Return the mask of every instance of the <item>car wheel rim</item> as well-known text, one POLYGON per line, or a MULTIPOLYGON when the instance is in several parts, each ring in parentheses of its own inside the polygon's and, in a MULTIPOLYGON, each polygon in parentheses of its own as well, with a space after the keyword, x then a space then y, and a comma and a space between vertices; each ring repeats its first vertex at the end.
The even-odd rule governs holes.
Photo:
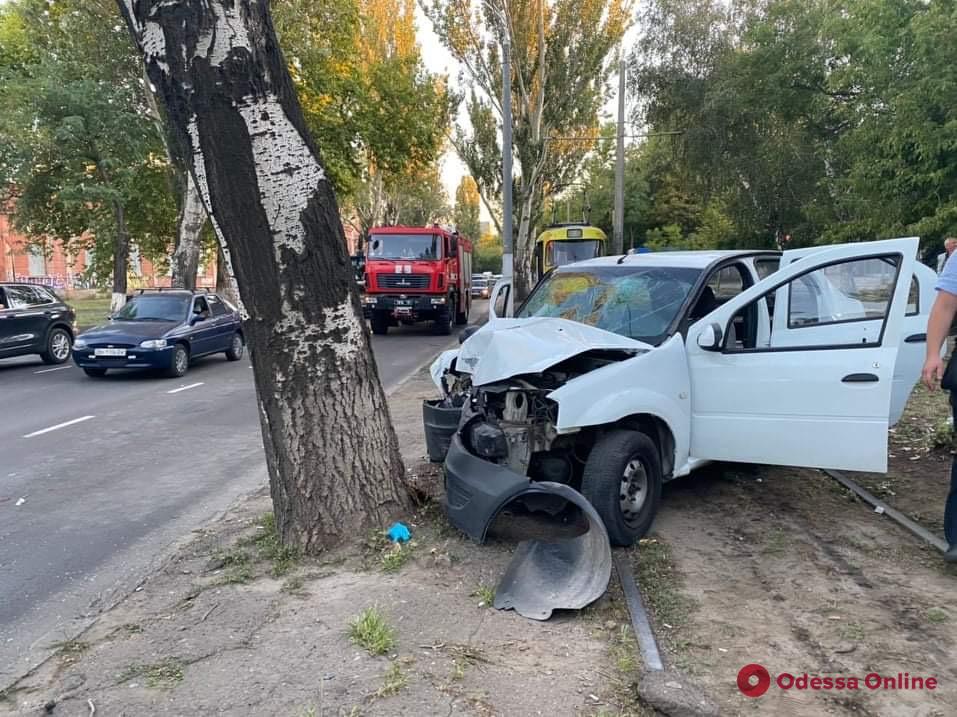
POLYGON ((68 357, 70 350, 70 344, 68 336, 62 332, 58 332, 53 336, 51 344, 52 353, 55 358, 59 360, 63 360, 68 357))
POLYGON ((187 367, 188 358, 185 351, 180 350, 176 356, 176 368, 179 373, 183 373, 186 371, 187 367))
POLYGON ((640 460, 636 458, 627 463, 623 472, 620 487, 620 508, 624 521, 631 526, 637 524, 639 516, 647 498, 648 490, 648 479, 646 470, 640 460))

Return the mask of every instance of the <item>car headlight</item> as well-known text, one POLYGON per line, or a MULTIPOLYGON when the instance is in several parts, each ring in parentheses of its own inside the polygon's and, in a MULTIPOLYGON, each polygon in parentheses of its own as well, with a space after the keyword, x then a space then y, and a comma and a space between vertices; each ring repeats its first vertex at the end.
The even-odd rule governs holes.
POLYGON ((362 300, 364 304, 376 304, 377 302, 377 297, 375 296, 363 296, 362 300))
POLYGON ((147 349, 159 349, 167 347, 167 339, 154 339, 152 340, 147 340, 140 343, 140 348, 147 349))
POLYGON ((431 303, 434 305, 441 305, 445 304, 447 300, 446 297, 435 297, 431 299, 431 303))
POLYGON ((76 338, 73 344, 73 348, 83 350, 88 348, 87 342, 81 338, 76 338))

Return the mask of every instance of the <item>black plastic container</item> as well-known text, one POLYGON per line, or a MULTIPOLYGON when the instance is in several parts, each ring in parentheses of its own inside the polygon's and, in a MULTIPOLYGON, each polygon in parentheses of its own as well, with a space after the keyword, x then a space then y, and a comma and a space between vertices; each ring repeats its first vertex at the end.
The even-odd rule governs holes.
POLYGON ((426 442, 430 462, 440 463, 444 462, 452 437, 458 428, 462 408, 443 406, 443 399, 423 400, 423 418, 426 442))

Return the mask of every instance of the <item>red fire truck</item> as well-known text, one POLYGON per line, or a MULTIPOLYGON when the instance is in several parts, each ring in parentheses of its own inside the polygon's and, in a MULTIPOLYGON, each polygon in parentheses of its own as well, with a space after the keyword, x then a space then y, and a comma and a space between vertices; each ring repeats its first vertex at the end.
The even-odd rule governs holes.
POLYGON ((364 316, 370 320, 373 334, 386 334, 390 326, 408 325, 421 321, 432 321, 435 334, 450 334, 452 323, 462 325, 467 324, 471 301, 472 246, 470 241, 456 232, 435 225, 431 227, 392 226, 373 228, 368 239, 365 268, 365 292, 363 296, 364 316))

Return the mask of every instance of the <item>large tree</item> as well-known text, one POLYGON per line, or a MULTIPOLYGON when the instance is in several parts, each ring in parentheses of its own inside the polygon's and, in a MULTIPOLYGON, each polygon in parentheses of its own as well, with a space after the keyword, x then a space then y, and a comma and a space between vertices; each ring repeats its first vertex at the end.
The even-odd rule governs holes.
POLYGON ((113 276, 114 306, 125 300, 129 256, 132 249, 151 259, 162 259, 172 241, 174 208, 167 186, 168 168, 159 134, 149 116, 135 51, 122 25, 117 23, 115 6, 106 0, 67 0, 54 4, 32 0, 21 0, 0 8, 0 24, 8 49, 0 54, 0 166, 16 197, 14 220, 18 227, 41 244, 44 237, 61 240, 72 254, 91 249, 94 273, 98 277, 113 276), (23 42, 9 42, 19 34, 23 42))
POLYGON ((227 248, 247 316, 244 325, 251 350, 276 524, 285 543, 313 551, 382 523, 408 503, 402 484, 402 463, 359 304, 333 189, 306 126, 285 60, 276 40, 267 0, 185 0, 176 3, 117 0, 145 56, 147 72, 166 109, 174 138, 173 151, 188 162, 220 239, 227 248))
POLYGON ((522 297, 530 287, 533 231, 541 215, 543 199, 554 186, 567 186, 574 177, 589 146, 578 141, 581 135, 596 132, 598 113, 608 93, 609 53, 618 45, 629 23, 630 0, 491 0, 421 0, 442 42, 462 65, 473 89, 466 104, 473 132, 457 131, 456 146, 483 195, 498 196, 501 150, 494 122, 502 117, 501 91, 502 87, 500 46, 506 37, 509 42, 512 72, 512 118, 516 165, 519 174, 514 193, 515 259, 516 291, 522 297))
POLYGON ((458 231, 476 242, 480 239, 480 198, 476 181, 470 176, 466 175, 462 177, 456 192, 454 212, 454 221, 458 231))
POLYGON ((913 0, 850 0, 841 4, 825 0, 739 0, 729 3, 712 0, 648 0, 640 25, 643 31, 632 57, 632 88, 642 100, 641 118, 656 129, 683 130, 670 170, 681 193, 693 196, 700 212, 710 211, 714 233, 724 235, 723 220, 731 221, 738 243, 765 247, 786 234, 799 244, 870 239, 905 234, 920 234, 928 253, 957 227, 957 172, 953 149, 957 142, 957 111, 951 97, 957 84, 957 44, 949 40, 957 30, 957 5, 913 0))

